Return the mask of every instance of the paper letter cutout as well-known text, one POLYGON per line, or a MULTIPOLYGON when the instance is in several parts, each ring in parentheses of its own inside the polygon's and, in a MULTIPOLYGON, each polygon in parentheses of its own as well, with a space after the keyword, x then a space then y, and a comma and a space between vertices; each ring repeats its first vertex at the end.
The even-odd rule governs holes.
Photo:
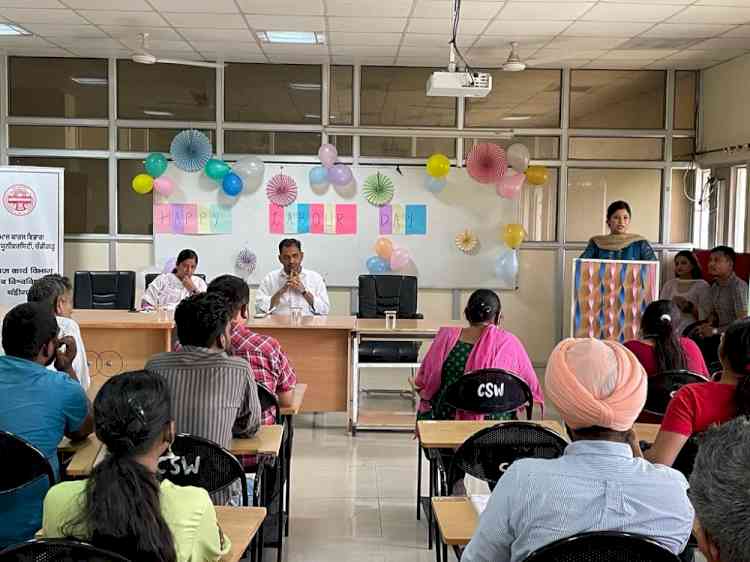
POLYGON ((427 235, 427 209, 426 205, 406 205, 406 235, 427 235))

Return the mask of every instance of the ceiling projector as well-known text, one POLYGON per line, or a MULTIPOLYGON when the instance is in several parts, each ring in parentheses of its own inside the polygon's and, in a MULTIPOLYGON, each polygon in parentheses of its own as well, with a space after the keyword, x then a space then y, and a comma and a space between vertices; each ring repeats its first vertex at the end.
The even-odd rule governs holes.
POLYGON ((426 85, 426 95, 431 96, 454 97, 474 97, 479 98, 486 97, 490 92, 492 88, 492 77, 489 73, 477 72, 434 72, 428 79, 426 85))

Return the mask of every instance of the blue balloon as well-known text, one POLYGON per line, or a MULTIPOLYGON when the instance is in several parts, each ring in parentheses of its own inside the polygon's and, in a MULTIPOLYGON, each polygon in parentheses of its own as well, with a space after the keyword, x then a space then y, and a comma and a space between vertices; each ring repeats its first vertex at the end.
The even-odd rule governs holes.
POLYGON ((319 185, 328 183, 328 170, 323 166, 316 166, 311 169, 309 173, 309 180, 311 185, 319 185))
POLYGON ((504 247, 497 259, 495 269, 496 275, 503 288, 513 289, 517 287, 517 278, 519 266, 517 251, 506 247, 504 247))
POLYGON ((368 271, 372 274, 379 274, 388 272, 390 269, 390 265, 388 261, 378 256, 371 256, 367 261, 367 267, 368 271))
POLYGON ((429 192, 435 193, 439 193, 443 191, 447 185, 447 180, 443 177, 434 177, 427 175, 425 185, 429 192))
POLYGON ((239 195, 243 189, 243 183, 241 178, 237 174, 230 172, 225 175, 222 181, 222 188, 226 194, 233 197, 239 195))

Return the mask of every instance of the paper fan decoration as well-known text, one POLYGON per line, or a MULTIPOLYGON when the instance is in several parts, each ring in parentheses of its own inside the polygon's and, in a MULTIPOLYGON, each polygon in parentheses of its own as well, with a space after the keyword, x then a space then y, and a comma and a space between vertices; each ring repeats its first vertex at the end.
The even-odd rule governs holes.
POLYGON ((455 242, 458 249, 467 254, 471 254, 478 248, 479 240, 477 236, 470 230, 467 229, 456 235, 455 242))
POLYGON ((395 190, 393 182, 390 178, 378 172, 374 175, 368 177, 364 183, 363 188, 363 193, 367 201, 371 204, 377 206, 382 206, 387 204, 392 200, 395 190))
POLYGON ((506 173, 508 165, 505 152, 502 148, 495 144, 487 143, 482 143, 474 146, 469 153, 466 163, 468 172, 471 177, 480 183, 487 184, 495 183, 506 173))
POLYGON ((211 142, 205 134, 197 130, 192 129, 180 132, 173 139, 170 148, 170 152, 176 166, 183 171, 192 172, 197 172, 203 169, 210 158, 212 153, 212 149, 211 142))
POLYGON ((290 176, 286 175, 282 172, 272 177, 269 181, 267 185, 266 191, 268 199, 273 203, 280 206, 287 206, 296 200, 298 192, 298 188, 296 183, 290 176))
POLYGON ((255 253, 244 247, 238 254, 236 261, 236 268, 249 274, 251 274, 255 271, 257 263, 257 257, 255 253))

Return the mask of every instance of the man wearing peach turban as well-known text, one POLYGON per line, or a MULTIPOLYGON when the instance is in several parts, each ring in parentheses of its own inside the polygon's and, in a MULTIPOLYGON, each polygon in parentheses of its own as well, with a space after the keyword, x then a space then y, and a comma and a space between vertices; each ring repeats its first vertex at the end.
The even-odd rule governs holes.
POLYGON ((675 554, 682 552, 690 535, 693 519, 693 510, 686 494, 687 482, 679 472, 667 467, 652 464, 642 458, 631 428, 646 402, 647 376, 638 360, 628 349, 616 342, 591 339, 565 339, 553 350, 546 369, 544 394, 555 406, 568 429, 571 441, 562 457, 555 459, 521 459, 512 464, 495 488, 472 539, 461 558, 462 562, 514 562, 523 560, 534 551, 554 541, 583 532, 608 530, 641 534, 652 538, 675 554))

